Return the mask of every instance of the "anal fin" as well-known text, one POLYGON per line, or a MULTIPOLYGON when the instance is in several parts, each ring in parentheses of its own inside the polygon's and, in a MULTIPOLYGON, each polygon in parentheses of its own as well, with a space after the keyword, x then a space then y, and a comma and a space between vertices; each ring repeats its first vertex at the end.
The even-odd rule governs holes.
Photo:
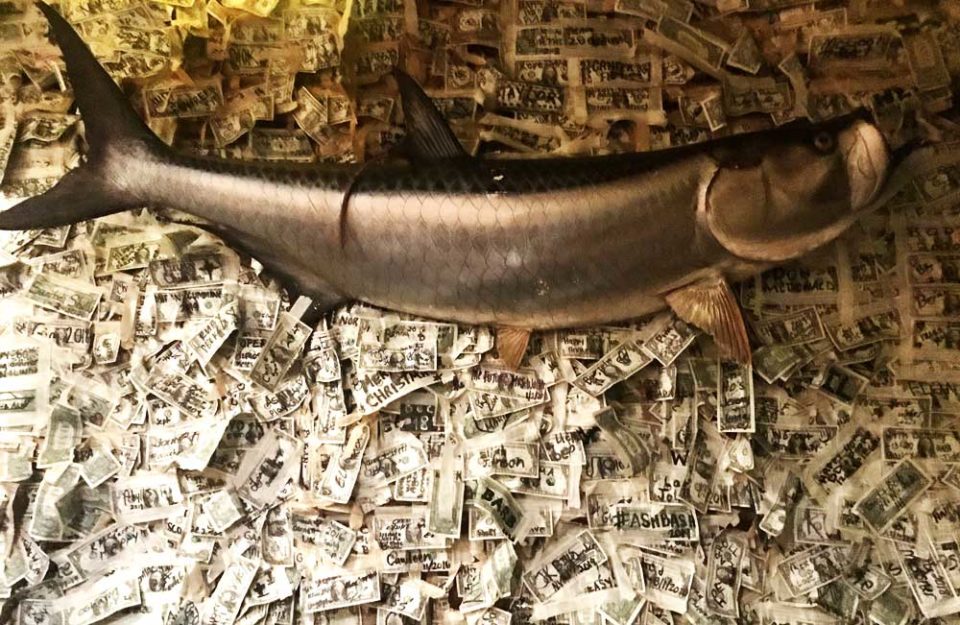
POLYGON ((519 365, 526 351, 530 339, 531 331, 527 329, 512 327, 497 327, 497 335, 496 344, 500 359, 504 361, 508 368, 515 370, 519 365))
POLYGON ((711 335, 720 349, 722 355, 744 364, 751 363, 751 351, 746 329, 739 306, 726 280, 721 275, 702 280, 667 294, 665 298, 668 304, 681 319, 698 327, 711 335))

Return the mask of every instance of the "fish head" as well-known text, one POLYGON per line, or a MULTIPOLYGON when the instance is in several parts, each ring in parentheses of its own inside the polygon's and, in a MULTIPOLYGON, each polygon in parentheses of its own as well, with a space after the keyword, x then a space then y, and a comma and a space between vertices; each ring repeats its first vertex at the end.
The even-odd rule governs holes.
POLYGON ((835 211, 840 214, 864 209, 878 196, 885 180, 890 158, 883 136, 874 125, 859 119, 814 127, 800 127, 778 141, 774 136, 770 148, 762 154, 760 166, 763 182, 770 190, 766 201, 784 217, 809 212, 835 211))
POLYGON ((740 257, 767 262, 780 262, 797 257, 834 239, 878 199, 883 189, 890 164, 890 154, 883 136, 875 126, 861 119, 850 119, 818 126, 799 126, 763 136, 746 136, 736 145, 737 159, 752 159, 730 166, 722 160, 706 191, 702 207, 713 236, 728 250, 740 257))

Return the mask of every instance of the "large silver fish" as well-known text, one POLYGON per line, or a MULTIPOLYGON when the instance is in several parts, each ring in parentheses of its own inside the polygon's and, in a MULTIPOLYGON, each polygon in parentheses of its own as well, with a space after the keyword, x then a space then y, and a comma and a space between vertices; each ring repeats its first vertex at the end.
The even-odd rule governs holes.
POLYGON ((636 317, 670 305, 679 316, 713 334, 721 348, 736 359, 750 360, 744 320, 725 280, 741 278, 802 255, 831 241, 892 192, 885 189, 892 158, 879 131, 865 120, 853 119, 818 127, 796 124, 773 131, 736 137, 707 144, 643 154, 536 160, 484 160, 468 157, 427 96, 411 78, 397 73, 412 157, 404 161, 365 166, 276 164, 203 159, 175 154, 151 133, 70 25, 50 7, 40 5, 64 54, 90 148, 84 165, 66 175, 55 187, 0 214, 0 229, 26 229, 71 223, 146 205, 172 207, 206 220, 215 232, 293 282, 325 309, 352 298, 407 313, 501 327, 501 355, 513 363, 520 358, 528 330, 598 324, 636 317))

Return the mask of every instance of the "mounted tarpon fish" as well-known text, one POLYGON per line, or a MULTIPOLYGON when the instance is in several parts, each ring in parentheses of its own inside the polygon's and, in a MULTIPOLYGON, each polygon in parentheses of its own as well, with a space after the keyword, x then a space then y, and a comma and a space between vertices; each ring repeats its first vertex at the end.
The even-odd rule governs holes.
POLYGON ((893 193, 884 188, 892 158, 878 129, 857 118, 817 127, 799 124, 699 145, 642 154, 526 160, 482 160, 467 155, 426 94, 409 76, 397 73, 411 157, 402 162, 358 166, 234 162, 177 155, 153 135, 71 26, 48 5, 39 4, 63 53, 86 130, 87 161, 46 192, 0 214, 0 229, 25 229, 63 225, 143 206, 172 207, 205 220, 209 229, 290 281, 325 309, 353 299, 411 314, 497 327, 500 356, 515 367, 523 353, 529 331, 607 323, 637 317, 669 306, 683 319, 713 335, 723 353, 749 362, 750 350, 743 319, 728 283, 800 256, 835 239, 861 215, 893 193))

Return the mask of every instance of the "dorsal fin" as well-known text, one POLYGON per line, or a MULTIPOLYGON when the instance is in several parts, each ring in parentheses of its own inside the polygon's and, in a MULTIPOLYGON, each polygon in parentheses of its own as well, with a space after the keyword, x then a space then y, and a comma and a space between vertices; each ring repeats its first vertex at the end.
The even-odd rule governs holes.
POLYGON ((468 155, 430 98, 413 78, 401 70, 395 70, 394 77, 398 84, 408 139, 408 146, 415 158, 429 159, 460 158, 468 155))

